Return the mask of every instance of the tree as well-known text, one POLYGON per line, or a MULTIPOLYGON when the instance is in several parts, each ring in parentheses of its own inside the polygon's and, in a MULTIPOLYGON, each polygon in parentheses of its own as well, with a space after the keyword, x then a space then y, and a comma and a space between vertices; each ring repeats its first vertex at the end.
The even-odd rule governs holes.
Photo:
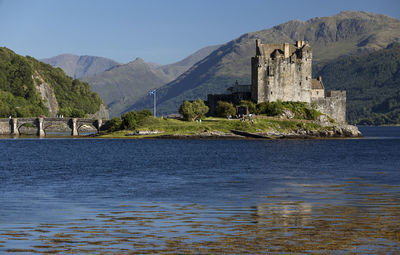
POLYGON ((179 109, 179 113, 183 115, 184 120, 188 121, 199 120, 205 117, 205 115, 208 111, 209 110, 208 106, 206 106, 203 100, 199 99, 198 99, 193 102, 185 101, 184 101, 181 105, 179 109))
POLYGON ((147 110, 136 111, 138 112, 132 111, 127 113, 123 115, 122 116, 122 127, 125 129, 135 129, 140 125, 141 125, 144 119, 152 115, 151 111, 146 109, 147 110))
POLYGON ((84 110, 83 109, 79 109, 73 108, 71 114, 70 118, 71 117, 80 118, 84 118, 86 115, 84 110))
POLYGON ((136 113, 138 122, 139 122, 140 125, 142 121, 143 120, 148 117, 152 116, 152 112, 148 109, 144 109, 144 110, 137 111, 136 113))
POLYGON ((136 116, 136 112, 135 111, 131 111, 131 112, 126 113, 122 115, 122 127, 125 129, 136 129, 138 125, 136 116))
POLYGON ((216 112, 217 116, 222 117, 226 117, 231 116, 236 114, 236 110, 232 103, 222 101, 218 101, 217 103, 216 112))
POLYGON ((194 112, 192 103, 188 101, 184 101, 181 105, 179 109, 179 113, 183 115, 184 120, 189 121, 193 121, 195 114, 194 112))
POLYGON ((192 104, 193 106, 193 110, 195 115, 195 119, 198 120, 202 119, 204 118, 206 113, 209 111, 209 107, 205 105, 204 101, 200 99, 196 99, 192 104))
POLYGON ((120 117, 114 117, 108 122, 106 124, 104 128, 106 130, 109 132, 114 132, 120 130, 121 130, 122 126, 122 121, 120 117))

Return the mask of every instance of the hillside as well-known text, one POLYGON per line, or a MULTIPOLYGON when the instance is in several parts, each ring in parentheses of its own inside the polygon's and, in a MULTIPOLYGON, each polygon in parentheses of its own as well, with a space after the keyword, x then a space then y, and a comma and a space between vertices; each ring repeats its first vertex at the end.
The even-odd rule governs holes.
POLYGON ((375 125, 400 123, 400 43, 393 43, 386 48, 372 53, 366 53, 355 56, 348 56, 340 58, 331 62, 322 68, 317 74, 323 76, 325 87, 328 89, 343 89, 347 90, 347 98, 348 120, 353 123, 362 124, 373 124, 375 125))
POLYGON ((64 70, 67 75, 74 78, 80 78, 86 76, 91 76, 105 71, 121 64, 113 60, 101 57, 91 56, 79 56, 71 54, 63 54, 57 56, 39 60, 45 63, 52 65, 54 67, 59 67, 64 70))
POLYGON ((151 90, 162 86, 170 81, 170 78, 162 71, 154 65, 146 63, 143 59, 137 57, 137 59, 127 64, 121 65, 91 77, 84 77, 83 80, 87 81, 91 86, 92 89, 97 92, 108 106, 112 116, 121 114, 125 109, 126 105, 131 105, 139 98, 151 90))
POLYGON ((21 56, 6 48, 0 46, 0 117, 7 117, 11 116, 18 117, 32 117, 41 115, 50 116, 54 116, 58 114, 63 114, 66 116, 71 116, 82 117, 87 114, 95 114, 101 107, 102 101, 99 96, 91 91, 89 84, 71 78, 66 75, 62 69, 58 68, 54 68, 29 56, 25 57, 21 56))
POLYGON ((169 78, 171 82, 173 80, 182 74, 199 61, 206 57, 212 52, 221 46, 219 45, 213 45, 215 46, 210 46, 203 48, 199 50, 182 60, 172 64, 163 65, 159 67, 169 78))
POLYGON ((90 84, 93 90, 97 92, 108 106, 112 116, 117 116, 126 111, 128 107, 135 103, 140 98, 147 95, 149 91, 160 87, 173 80, 191 67, 191 66, 205 57, 219 46, 211 46, 199 50, 181 61, 167 65, 159 65, 155 63, 150 63, 146 62, 142 59, 138 58, 136 60, 126 64, 117 66, 106 71, 95 75, 81 78, 90 84))
MULTIPOLYGON (((309 42, 313 49, 314 70, 319 70, 330 61, 344 55, 359 54, 365 52, 372 52, 384 48, 389 44, 395 41, 400 41, 400 21, 387 16, 363 12, 343 12, 331 17, 315 18, 305 21, 291 21, 266 30, 245 34, 223 45, 201 61, 197 63, 180 77, 159 89, 157 101, 159 113, 164 114, 176 112, 183 100, 189 100, 199 98, 205 99, 208 93, 225 93, 227 88, 231 86, 236 79, 242 84, 250 84, 250 72, 251 58, 255 53, 255 39, 261 39, 262 43, 278 43, 289 42, 293 43, 297 40, 305 40, 309 42)), ((152 100, 148 97, 143 97, 128 109, 136 109, 151 108, 152 100)))

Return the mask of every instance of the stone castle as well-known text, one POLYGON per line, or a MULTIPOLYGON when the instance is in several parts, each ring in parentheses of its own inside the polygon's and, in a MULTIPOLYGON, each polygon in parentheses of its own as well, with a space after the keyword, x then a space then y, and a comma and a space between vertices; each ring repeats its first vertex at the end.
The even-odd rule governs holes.
POLYGON ((234 86, 228 89, 231 93, 230 94, 208 95, 207 103, 209 104, 211 114, 215 113, 215 108, 218 101, 228 101, 237 104, 242 100, 251 100, 256 103, 280 101, 293 101, 304 102, 315 105, 318 110, 328 115, 336 121, 342 123, 346 123, 346 91, 325 91, 321 76, 316 79, 312 79, 312 50, 309 44, 302 41, 298 41, 294 44, 285 43, 283 44, 263 44, 256 40, 256 56, 251 58, 251 85, 240 85, 236 82, 234 86))

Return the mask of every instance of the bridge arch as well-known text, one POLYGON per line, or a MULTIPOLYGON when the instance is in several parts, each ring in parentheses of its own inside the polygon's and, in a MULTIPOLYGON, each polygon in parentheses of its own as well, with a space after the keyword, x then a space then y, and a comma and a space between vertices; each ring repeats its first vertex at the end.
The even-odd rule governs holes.
POLYGON ((43 130, 45 134, 46 135, 51 132, 60 132, 71 133, 72 129, 70 124, 68 123, 68 119, 64 121, 47 121, 45 120, 43 124, 43 130))
POLYGON ((16 128, 17 134, 29 134, 29 135, 33 134, 37 134, 39 124, 37 119, 25 118, 20 118, 22 119, 18 119, 18 121, 16 125, 16 128), (35 129, 35 131, 24 133, 23 130, 25 128, 30 128, 35 129))
POLYGON ((99 120, 91 119, 78 119, 76 125, 77 130, 78 134, 79 136, 79 134, 84 132, 84 128, 87 127, 92 131, 96 133, 100 131, 99 130, 101 125, 101 123, 99 123, 99 120))

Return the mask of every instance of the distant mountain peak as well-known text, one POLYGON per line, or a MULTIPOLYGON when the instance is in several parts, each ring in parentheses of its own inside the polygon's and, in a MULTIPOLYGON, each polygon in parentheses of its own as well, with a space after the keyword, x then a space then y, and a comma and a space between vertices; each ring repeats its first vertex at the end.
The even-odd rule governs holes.
POLYGON ((92 56, 86 55, 80 56, 72 54, 61 54, 54 57, 39 60, 53 66, 62 68, 67 75, 74 78, 82 78, 80 77, 95 75, 110 69, 116 66, 120 65, 120 63, 110 59, 102 57, 92 56))
POLYGON ((143 58, 139 57, 138 57, 133 61, 136 62, 143 62, 144 64, 145 60, 143 58))
POLYGON ((136 59, 132 61, 126 64, 129 64, 127 65, 138 64, 147 64, 143 58, 139 57, 136 57, 138 58, 134 58, 136 59))

